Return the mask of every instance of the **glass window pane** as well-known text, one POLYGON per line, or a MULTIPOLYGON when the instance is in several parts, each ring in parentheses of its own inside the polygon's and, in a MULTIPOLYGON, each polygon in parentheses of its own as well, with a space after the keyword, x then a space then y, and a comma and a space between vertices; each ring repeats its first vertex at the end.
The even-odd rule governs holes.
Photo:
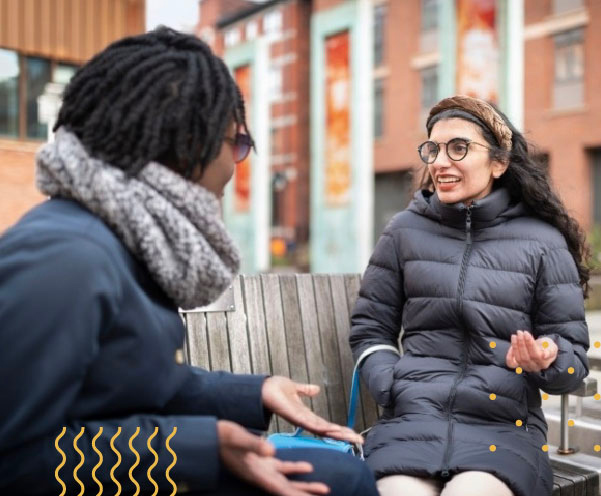
POLYGON ((44 91, 45 86, 50 80, 50 62, 46 59, 29 57, 25 60, 27 69, 26 73, 27 125, 27 138, 46 139, 47 135, 47 125, 38 121, 38 106, 37 99, 44 91))
POLYGON ((67 85, 77 70, 78 68, 77 66, 65 64, 57 64, 54 69, 52 80, 57 83, 67 85))
POLYGON ((384 47, 385 27, 386 9, 386 5, 381 4, 374 7, 374 66, 377 67, 381 66, 384 60, 384 47))
POLYGON ((379 138, 383 136, 384 130, 384 85, 382 79, 375 79, 374 82, 374 137, 379 138))
POLYGON ((434 67, 422 70, 421 74, 422 78, 422 100, 421 104, 423 109, 430 109, 438 100, 438 72, 437 67, 434 67))
POLYGON ((422 6, 421 27, 422 31, 426 31, 438 28, 438 0, 422 0, 422 6))
POLYGON ((17 53, 12 51, 0 49, 0 135, 14 136, 18 136, 19 130, 19 62, 17 53))

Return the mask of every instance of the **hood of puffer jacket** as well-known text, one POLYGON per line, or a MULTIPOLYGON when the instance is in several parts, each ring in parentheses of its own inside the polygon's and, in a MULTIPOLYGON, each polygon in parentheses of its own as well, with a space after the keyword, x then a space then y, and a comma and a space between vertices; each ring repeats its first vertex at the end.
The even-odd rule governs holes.
MULTIPOLYGON (((479 229, 494 226, 514 218, 527 215, 528 211, 525 205, 512 199, 508 190, 504 188, 498 188, 482 199, 474 201, 471 206, 472 229, 479 229)), ((409 210, 447 225, 461 227, 465 226, 465 212, 467 208, 463 202, 448 204, 441 202, 436 192, 433 193, 427 190, 417 190, 407 210, 409 210)))

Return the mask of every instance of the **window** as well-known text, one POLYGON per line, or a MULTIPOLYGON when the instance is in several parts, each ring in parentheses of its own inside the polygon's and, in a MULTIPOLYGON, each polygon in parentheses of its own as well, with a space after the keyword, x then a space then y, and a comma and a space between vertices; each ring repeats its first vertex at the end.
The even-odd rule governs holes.
POLYGON ((554 37, 555 47, 555 67, 554 90, 554 108, 564 108, 582 105, 584 100, 584 86, 583 82, 584 70, 584 56, 583 33, 582 29, 575 29, 558 34, 554 37))
POLYGON ((374 216, 374 241, 378 240, 387 224, 396 213, 406 208, 412 196, 411 190, 412 186, 412 176, 410 172, 406 171, 394 171, 396 172, 378 173, 375 174, 374 216))
POLYGON ((38 119, 38 97, 43 94, 45 86, 50 80, 50 61, 42 58, 26 57, 26 64, 27 75, 26 82, 26 97, 27 119, 27 138, 44 139, 47 137, 47 125, 38 119))
POLYGON ((438 27, 438 0, 422 0, 421 7, 421 30, 423 31, 436 30, 438 27))
POLYGON ((233 28, 227 31, 226 30, 224 41, 226 47, 231 47, 237 45, 240 41, 240 30, 237 28, 233 28))
POLYGON ((438 0, 422 0, 421 7, 421 23, 420 46, 421 52, 425 53, 437 50, 438 42, 438 0))
POLYGON ((282 14, 281 10, 274 10, 264 15, 263 21, 263 31, 267 37, 271 40, 276 40, 281 36, 283 23, 282 14))
POLYGON ((17 137, 19 133, 19 58, 17 53, 11 51, 0 49, 0 135, 4 135, 17 137))
POLYGON ((249 41, 253 40, 257 37, 258 31, 258 25, 256 21, 249 21, 246 26, 246 32, 245 37, 247 41, 249 41))
POLYGON ((578 9, 583 7, 583 0, 553 0, 553 13, 558 14, 569 11, 578 9))
POLYGON ((387 8, 385 4, 380 4, 374 7, 374 66, 379 67, 383 64, 384 60, 385 25, 386 13, 387 8))
POLYGON ((381 138, 384 133, 384 83, 382 78, 378 78, 374 80, 374 138, 381 138))
POLYGON ((54 66, 52 81, 58 83, 66 85, 70 82, 71 79, 74 75, 78 68, 77 66, 59 63, 54 66))
POLYGON ((422 87, 421 103, 422 109, 429 110, 438 100, 438 67, 430 67, 421 71, 422 87))
POLYGON ((588 153, 592 170, 593 190, 593 220, 595 224, 601 225, 601 148, 597 148, 595 149, 591 149, 588 153))

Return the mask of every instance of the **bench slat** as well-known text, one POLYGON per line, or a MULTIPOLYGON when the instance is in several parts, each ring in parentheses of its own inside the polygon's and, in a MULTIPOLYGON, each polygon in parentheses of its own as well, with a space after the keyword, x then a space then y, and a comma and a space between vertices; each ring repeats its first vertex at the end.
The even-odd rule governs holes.
MULTIPOLYGON (((309 379, 311 383, 319 385, 326 385, 326 373, 322 357, 318 324, 316 312, 317 313, 313 283, 313 277, 309 274, 300 274, 296 276, 301 317, 309 379)), ((327 400, 327 395, 322 392, 312 399, 313 409, 316 414, 329 419, 330 417, 327 400)))
POLYGON ((343 391, 344 385, 337 340, 331 287, 328 275, 318 274, 313 277, 319 329, 323 360, 326 372, 326 380, 324 384, 327 394, 331 421, 344 425, 347 421, 345 398, 343 391))
MULTIPOLYGON (((299 303, 297 283, 295 275, 280 275, 279 278, 284 324, 286 335, 290 373, 290 377, 295 381, 301 383, 310 383, 309 379, 305 348, 299 303)), ((312 400, 308 398, 303 398, 303 402, 312 408, 312 400)))
POLYGON ((231 371, 230 353, 226 318, 224 312, 213 312, 205 314, 207 326, 207 333, 209 344, 209 352, 212 370, 231 371))
MULTIPOLYGON (((371 396, 367 388, 363 382, 361 382, 361 401, 363 406, 364 418, 364 425, 368 427, 373 426, 377 421, 379 417, 379 414, 377 405, 371 396)), ((351 314, 356 300, 358 296, 361 283, 360 275, 349 275, 345 280, 346 289, 349 311, 349 315, 351 314)))
POLYGON ((241 277, 236 277, 232 283, 234 293, 235 311, 231 312, 227 312, 227 322, 231 359, 232 370, 234 373, 247 374, 252 373, 249 341, 247 331, 247 322, 244 303, 242 295, 241 281, 241 277))
POLYGON ((211 365, 209 355, 209 349, 206 330, 206 319, 204 313, 187 313, 185 316, 187 325, 188 349, 188 354, 190 358, 190 364, 207 369, 211 369, 211 365))
MULTIPOLYGON (((345 278, 350 277, 343 275, 331 275, 330 281, 334 311, 334 316, 341 366, 344 372, 351 370, 352 371, 354 367, 354 363, 348 340, 350 331, 350 312, 346 293, 345 278)), ((352 378, 352 374, 347 373, 343 373, 343 385, 345 404, 348 411, 349 397, 352 378)), ((360 400, 357 403, 355 428, 360 431, 365 430, 365 424, 362 404, 360 400)))
POLYGON ((242 276, 242 284, 246 307, 248 338, 250 343, 252 372, 255 374, 271 374, 269 351, 265 329, 265 318, 263 304, 263 297, 260 280, 259 276, 242 276))
MULTIPOLYGON (((272 373, 275 375, 282 375, 290 378, 290 369, 288 359, 286 332, 284 321, 279 278, 274 274, 260 276, 264 298, 264 303, 267 338, 270 352, 272 373)), ((289 431, 293 430, 291 424, 278 417, 276 423, 278 431, 289 431)))

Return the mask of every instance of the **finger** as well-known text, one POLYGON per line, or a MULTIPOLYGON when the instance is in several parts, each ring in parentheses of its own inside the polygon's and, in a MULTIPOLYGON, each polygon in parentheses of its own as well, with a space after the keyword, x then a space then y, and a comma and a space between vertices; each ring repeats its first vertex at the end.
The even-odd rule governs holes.
POLYGON ((275 455, 275 448, 273 444, 266 440, 258 436, 252 434, 242 428, 236 433, 236 437, 230 440, 231 444, 239 449, 243 449, 264 457, 271 457, 275 455))
POLYGON ((337 428, 333 430, 329 430, 324 433, 325 436, 340 440, 347 441, 353 443, 359 444, 363 444, 364 440, 362 436, 351 429, 350 428, 337 426, 337 428))
POLYGON ((512 345, 514 357, 517 365, 519 365, 522 363, 521 350, 519 346, 518 335, 514 333, 511 338, 512 345))
POLYGON ((528 344, 528 339, 524 331, 519 331, 518 336, 518 340, 520 348, 520 352, 522 359, 522 366, 526 371, 533 372, 540 370, 539 364, 531 354, 528 344))
POLYGON ((518 364, 515 358, 513 350, 514 349, 513 345, 511 345, 508 350, 506 357, 506 363, 508 368, 517 368, 518 364))
POLYGON ((291 481, 291 484, 297 489, 306 493, 313 494, 330 494, 330 488, 326 485, 322 483, 318 482, 291 481))
POLYGON ((316 396, 320 391, 320 387, 316 385, 312 384, 303 384, 295 383, 297 393, 300 395, 305 396, 311 396, 309 397, 316 396))
POLYGON ((311 463, 302 461, 299 462, 285 461, 278 460, 276 464, 276 469, 281 473, 285 475, 296 474, 301 474, 310 473, 313 471, 313 467, 311 463))
POLYGON ((533 361, 537 363, 537 365, 541 366, 544 359, 545 351, 542 346, 538 345, 533 337, 530 333, 525 333, 525 339, 526 343, 530 356, 533 361))

